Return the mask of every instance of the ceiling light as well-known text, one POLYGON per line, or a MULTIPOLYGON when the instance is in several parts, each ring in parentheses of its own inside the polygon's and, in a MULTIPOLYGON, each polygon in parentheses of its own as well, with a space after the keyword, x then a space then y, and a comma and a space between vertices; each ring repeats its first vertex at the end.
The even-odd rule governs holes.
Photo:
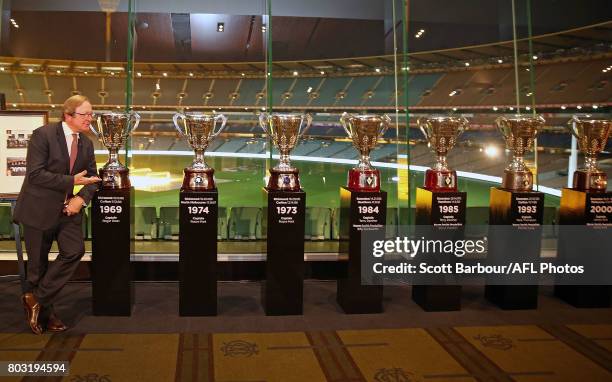
POLYGON ((114 72, 110 72, 110 74, 114 76, 116 74, 114 72))
POLYGON ((191 72, 190 71, 189 76, 193 77, 194 75, 195 74, 191 72))
POLYGON ((453 111, 457 111, 457 108, 455 107, 452 108, 453 111))
POLYGON ((565 110, 566 108, 565 104, 564 106, 563 104, 561 107, 562 110, 565 110))
POLYGON ((598 109, 598 105, 593 105, 592 108, 594 109, 598 109))
POLYGON ((323 75, 326 73, 324 71, 320 71, 320 74, 323 75))
POLYGON ((499 149, 495 146, 487 146, 484 151, 486 156, 490 157, 494 157, 498 156, 499 152, 499 149))
POLYGON ((382 72, 381 71, 381 69, 379 68, 375 68, 375 71, 378 73, 382 72))
POLYGON ((52 103, 51 108, 55 108, 56 107, 54 103, 53 105, 52 103))
POLYGON ((61 70, 57 69, 59 70, 56 70, 56 73, 59 74, 61 73, 61 70))
POLYGON ((163 75, 165 77, 169 76, 168 75, 168 73, 164 72, 163 75))
POLYGON ((500 65, 501 63, 502 65, 503 61, 502 59, 498 59, 497 61, 500 65))
POLYGON ((498 109, 497 105, 496 107, 495 105, 493 108, 494 111, 497 111, 498 109))
POLYGON ((538 56, 536 55, 534 55, 532 56, 533 60, 537 60, 538 58, 538 56))
POLYGON ((581 104, 580 106, 579 104, 576 108, 579 110, 583 109, 582 108, 581 104))
POLYGON ((31 73, 33 72, 33 69, 32 68, 28 68, 28 72, 31 73))
POLYGON ((297 71, 293 71, 293 76, 298 76, 298 72, 297 71))
POLYGON ((513 107, 509 107, 509 110, 512 111, 515 109, 513 107))
POLYGON ((140 77, 142 76, 142 73, 141 72, 137 72, 137 76, 140 77))
POLYGON ((529 72, 531 70, 528 68, 524 69, 529 72))
POLYGON ((13 107, 17 107, 17 106, 14 102, 12 105, 13 107))
POLYGON ((217 22, 217 32, 224 32, 224 24, 223 22, 219 22, 218 24, 217 22))
POLYGON ((5 71, 5 68, 4 67, 0 67, 0 71, 5 71))
POLYGON ((86 71, 83 73, 86 75, 89 73, 86 71))
POLYGON ((470 64, 469 62, 465 62, 464 64, 467 68, 468 66, 469 68, 470 64))
POLYGON ((240 76, 243 76, 244 78, 245 74, 244 72, 240 74, 242 75, 240 76))
POLYGON ((608 69, 607 68, 605 69, 602 70, 603 73, 607 73, 608 69))
POLYGON ((457 91, 455 90, 454 90, 450 92, 449 95, 451 97, 455 95, 456 95, 457 91))
POLYGON ((527 111, 531 110, 531 108, 532 107, 528 106, 526 108, 527 111))

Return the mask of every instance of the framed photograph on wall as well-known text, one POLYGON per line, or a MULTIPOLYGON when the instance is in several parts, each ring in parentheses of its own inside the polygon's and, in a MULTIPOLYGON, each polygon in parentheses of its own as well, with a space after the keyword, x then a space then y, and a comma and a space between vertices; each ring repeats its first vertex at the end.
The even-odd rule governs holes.
POLYGON ((0 194, 18 194, 25 177, 27 147, 33 131, 37 128, 47 124, 48 118, 48 113, 43 111, 0 111, 0 194))

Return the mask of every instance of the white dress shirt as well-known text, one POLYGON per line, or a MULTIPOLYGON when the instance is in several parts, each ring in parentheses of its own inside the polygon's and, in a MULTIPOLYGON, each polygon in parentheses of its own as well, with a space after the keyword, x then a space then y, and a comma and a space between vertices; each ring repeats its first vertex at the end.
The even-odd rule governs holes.
MULTIPOLYGON (((74 131, 70 129, 66 122, 63 121, 62 124, 63 131, 65 135, 66 143, 67 144, 68 156, 70 157, 71 150, 73 137, 74 131)), ((79 137, 79 133, 75 133, 77 134, 77 140, 79 137)))

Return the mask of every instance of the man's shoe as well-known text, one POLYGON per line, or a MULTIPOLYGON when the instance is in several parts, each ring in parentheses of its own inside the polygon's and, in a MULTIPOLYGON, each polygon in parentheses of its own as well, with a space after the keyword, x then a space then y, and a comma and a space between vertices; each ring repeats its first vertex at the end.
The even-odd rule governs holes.
POLYGON ((33 333, 37 335, 41 335, 43 333, 43 329, 39 323, 39 316, 41 308, 35 297, 32 293, 26 293, 22 296, 22 300, 26 314, 27 321, 33 333))
POLYGON ((52 312, 49 317, 47 324, 47 330, 51 332, 62 332, 68 329, 68 327, 52 312))

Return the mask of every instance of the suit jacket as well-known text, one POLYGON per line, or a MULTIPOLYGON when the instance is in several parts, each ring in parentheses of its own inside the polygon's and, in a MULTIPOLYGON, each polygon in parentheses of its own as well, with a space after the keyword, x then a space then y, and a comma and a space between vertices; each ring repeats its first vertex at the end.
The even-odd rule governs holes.
MULTIPOLYGON (((73 175, 87 169, 87 176, 96 176, 97 172, 93 145, 90 139, 83 134, 79 134, 77 158, 70 173, 70 160, 65 137, 61 122, 43 126, 34 130, 28 145, 25 179, 18 197, 14 211, 13 218, 16 222, 43 230, 49 229, 55 226, 62 215, 66 196, 72 194, 74 185, 73 175)), ((78 193, 88 205, 98 187, 97 184, 84 186, 78 193)))

